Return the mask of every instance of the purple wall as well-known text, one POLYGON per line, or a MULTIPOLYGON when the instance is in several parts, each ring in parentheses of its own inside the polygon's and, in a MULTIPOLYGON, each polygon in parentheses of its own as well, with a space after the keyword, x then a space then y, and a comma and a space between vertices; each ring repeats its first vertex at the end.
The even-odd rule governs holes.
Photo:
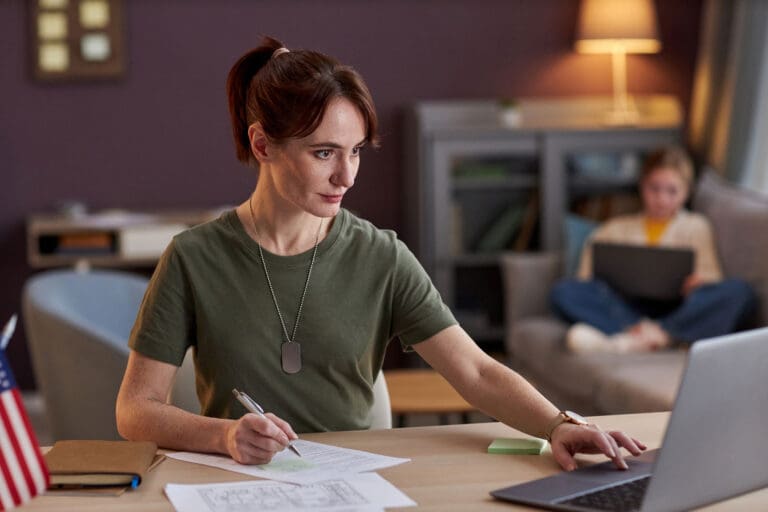
MULTIPOLYGON (((0 1, 0 174, 2 181, 0 208, 0 323, 20 308, 20 292, 31 271, 25 260, 24 222, 26 215, 50 209, 64 199, 79 199, 93 208, 198 208, 240 203, 254 184, 252 172, 238 165, 230 139, 224 90, 226 72, 239 55, 258 43, 260 34, 275 35, 289 46, 322 50, 355 67, 366 79, 377 102, 382 125, 382 150, 366 153, 357 185, 344 204, 382 227, 398 229, 402 224, 400 116, 404 106, 416 100, 508 96, 610 94, 610 57, 575 55, 571 48, 578 2, 574 0, 390 0, 370 1, 348 0, 125 0, 129 70, 122 80, 104 83, 41 84, 30 80, 25 7, 23 0, 0 1)), ((690 98, 701 7, 700 0, 687 2, 659 2, 659 18, 664 48, 659 55, 629 57, 629 92, 674 94, 687 106, 690 98)), ((32 386, 22 328, 8 350, 23 387, 32 386)))

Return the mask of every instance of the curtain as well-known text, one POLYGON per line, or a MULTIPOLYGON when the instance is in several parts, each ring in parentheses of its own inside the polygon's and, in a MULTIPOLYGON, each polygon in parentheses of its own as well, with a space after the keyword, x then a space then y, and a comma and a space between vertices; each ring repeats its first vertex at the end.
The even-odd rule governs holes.
POLYGON ((698 159, 712 166, 733 182, 768 192, 768 3, 764 0, 706 0, 703 14, 700 46, 695 75, 690 120, 689 143, 698 159))

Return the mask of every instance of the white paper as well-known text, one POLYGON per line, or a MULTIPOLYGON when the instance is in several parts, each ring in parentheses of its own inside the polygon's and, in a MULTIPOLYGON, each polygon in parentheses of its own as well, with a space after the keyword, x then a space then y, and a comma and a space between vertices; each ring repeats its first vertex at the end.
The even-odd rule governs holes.
POLYGON ((363 473, 302 486, 272 481, 255 481, 193 485, 167 484, 164 489, 176 512, 240 512, 248 510, 273 511, 368 512, 372 512, 391 507, 416 506, 414 501, 376 473, 363 473))
POLYGON ((261 465, 241 465, 229 457, 224 456, 186 452, 168 453, 169 457, 189 462, 212 466, 227 470, 273 480, 302 484, 316 482, 350 474, 366 472, 393 466, 409 461, 410 459, 385 456, 364 451, 349 449, 303 440, 295 440, 294 445, 302 455, 302 458, 287 449, 275 455, 269 464, 261 465))

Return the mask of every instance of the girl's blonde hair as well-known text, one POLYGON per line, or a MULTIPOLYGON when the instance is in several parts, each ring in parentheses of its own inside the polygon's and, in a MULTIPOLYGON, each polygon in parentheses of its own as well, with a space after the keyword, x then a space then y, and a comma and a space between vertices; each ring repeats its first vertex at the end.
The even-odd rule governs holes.
POLYGON ((692 160, 684 149, 678 146, 667 146, 656 150, 649 155, 645 160, 641 171, 640 180, 641 183, 654 171, 660 168, 666 168, 674 170, 678 173, 685 183, 689 190, 693 182, 694 176, 692 160))

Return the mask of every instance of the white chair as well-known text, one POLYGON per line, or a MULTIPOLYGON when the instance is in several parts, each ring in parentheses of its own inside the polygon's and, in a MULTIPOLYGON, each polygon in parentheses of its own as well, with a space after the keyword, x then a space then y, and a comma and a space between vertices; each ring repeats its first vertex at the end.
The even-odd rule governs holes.
POLYGON ((383 371, 380 371, 373 385, 374 399, 373 405, 368 417, 371 421, 370 429, 388 429, 392 428, 392 413, 388 388, 383 371))
POLYGON ((129 350, 127 344, 129 334, 148 282, 146 278, 123 272, 109 271, 96 271, 81 273, 70 270, 57 270, 40 273, 29 279, 24 288, 23 297, 23 316, 37 385, 44 400, 52 439, 119 439, 115 421, 115 400, 126 365, 129 350))
POLYGON ((194 361, 193 354, 193 349, 190 348, 187 352, 181 366, 176 374, 174 383, 166 402, 170 403, 184 410, 198 414, 200 413, 200 404, 196 394, 194 361))

